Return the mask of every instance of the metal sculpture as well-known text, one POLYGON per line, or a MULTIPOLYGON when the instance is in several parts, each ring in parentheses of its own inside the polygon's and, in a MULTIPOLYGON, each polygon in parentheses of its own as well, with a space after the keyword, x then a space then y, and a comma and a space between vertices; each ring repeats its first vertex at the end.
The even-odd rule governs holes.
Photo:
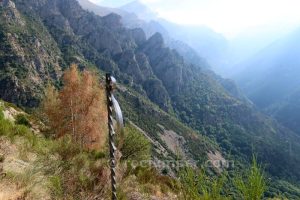
POLYGON ((116 184, 116 151, 117 149, 115 143, 115 134, 113 120, 113 111, 114 111, 116 119, 117 124, 122 128, 124 124, 123 122, 123 118, 121 109, 118 103, 113 94, 114 89, 116 89, 116 79, 109 74, 106 74, 106 87, 107 99, 108 119, 109 140, 110 154, 110 158, 111 176, 112 196, 112 200, 117 200, 117 194, 116 189, 117 191, 116 184))

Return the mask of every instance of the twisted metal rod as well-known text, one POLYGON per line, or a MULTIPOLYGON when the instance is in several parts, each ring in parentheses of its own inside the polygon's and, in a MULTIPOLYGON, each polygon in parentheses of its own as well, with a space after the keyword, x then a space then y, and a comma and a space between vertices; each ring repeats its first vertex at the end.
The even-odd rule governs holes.
POLYGON ((116 155, 115 155, 117 148, 116 150, 115 141, 115 133, 113 125, 113 104, 112 93, 113 87, 112 78, 110 74, 106 74, 106 87, 107 99, 108 119, 109 138, 110 156, 111 177, 112 196, 112 200, 117 200, 117 196, 116 179, 116 155))

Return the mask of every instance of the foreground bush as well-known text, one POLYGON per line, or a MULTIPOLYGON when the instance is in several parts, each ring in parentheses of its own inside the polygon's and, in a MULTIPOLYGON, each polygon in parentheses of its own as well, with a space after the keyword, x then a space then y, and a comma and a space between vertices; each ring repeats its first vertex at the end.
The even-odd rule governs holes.
POLYGON ((179 180, 181 184, 182 192, 182 199, 187 200, 224 200, 231 199, 254 200, 260 200, 264 198, 264 194, 267 189, 267 185, 264 174, 262 168, 258 164, 254 156, 252 166, 243 173, 242 174, 238 174, 234 177, 228 177, 225 172, 221 175, 217 176, 211 176, 207 174, 204 170, 196 170, 192 168, 187 167, 180 171, 179 176, 179 180))
POLYGON ((264 194, 264 193, 267 189, 267 185, 264 174, 262 168, 258 164, 255 157, 253 157, 252 165, 251 168, 246 171, 244 175, 237 175, 234 179, 234 184, 237 189, 239 197, 245 200, 259 200, 263 198, 264 194))
POLYGON ((124 138, 121 146, 122 160, 131 160, 140 161, 147 160, 151 159, 151 145, 148 139, 139 131, 130 124, 127 124, 125 130, 124 129, 125 134, 125 138, 124 138))

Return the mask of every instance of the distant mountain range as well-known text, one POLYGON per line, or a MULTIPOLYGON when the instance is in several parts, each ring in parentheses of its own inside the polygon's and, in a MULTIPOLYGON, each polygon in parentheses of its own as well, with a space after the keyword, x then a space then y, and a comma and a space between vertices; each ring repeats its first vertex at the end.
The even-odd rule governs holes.
POLYGON ((228 44, 226 39, 222 35, 215 32, 211 29, 205 26, 196 26, 180 25, 160 18, 152 11, 146 6, 139 1, 133 1, 133 2, 119 8, 128 12, 134 13, 141 19, 148 21, 154 21, 160 24, 166 31, 172 39, 181 41, 185 43, 195 50, 195 51, 205 59, 213 66, 217 64, 222 59, 223 53, 226 49, 228 44))
MULTIPOLYGON (((224 41, 221 35, 217 34, 207 27, 194 27, 199 32, 194 32, 193 28, 189 27, 184 27, 158 18, 156 14, 152 12, 149 8, 139 1, 134 1, 119 8, 111 8, 99 6, 90 2, 89 0, 78 0, 82 7, 97 14, 97 15, 104 16, 110 13, 115 13, 122 16, 121 21, 123 25, 129 28, 141 28, 146 33, 146 39, 159 32, 163 37, 165 45, 173 49, 174 49, 181 55, 182 55, 185 61, 196 66, 201 66, 202 69, 210 70, 212 68, 204 57, 198 52, 202 52, 207 55, 206 51, 211 43, 218 44, 217 40, 212 39, 214 38, 218 38, 222 41, 224 41), (195 45, 196 49, 190 46, 189 43, 194 44, 193 40, 197 40, 199 43, 195 45), (197 33, 202 34, 203 45, 202 44, 197 33), (204 51, 197 51, 197 48, 202 48, 204 51), (187 37, 183 39, 180 35, 187 37), (188 36, 192 34, 192 38, 188 36)), ((216 80, 220 81, 219 83, 232 94, 236 97, 244 101, 249 102, 237 87, 234 82, 228 79, 223 79, 217 76, 216 80)), ((210 51, 213 54, 218 51, 214 49, 210 51)), ((215 56, 214 59, 218 60, 215 56)), ((215 74, 210 72, 208 73, 215 74)))
POLYGON ((207 27, 203 26, 198 26, 196 27, 179 25, 165 20, 158 17, 156 13, 155 13, 145 5, 139 1, 134 1, 119 8, 106 8, 91 3, 87 0, 79 0, 80 4, 85 8, 101 16, 108 13, 114 12, 122 16, 122 23, 129 28, 141 28, 145 31, 147 38, 158 32, 162 34, 168 46, 175 49, 189 61, 194 64, 203 63, 202 66, 204 66, 204 62, 208 62, 213 65, 220 60, 226 47, 226 39, 220 34, 216 33, 207 27))
POLYGON ((133 1, 127 4, 120 7, 121 10, 127 11, 127 12, 136 14, 138 18, 148 22, 151 21, 157 20, 158 19, 158 15, 145 5, 139 1, 137 0, 138 1, 133 1))
POLYGON ((267 111, 278 119, 290 128, 299 133, 300 131, 300 126, 298 125, 300 121, 299 114, 299 107, 300 105, 298 100, 300 88, 300 59, 299 55, 300 49, 300 29, 298 29, 281 39, 275 42, 251 58, 240 64, 238 68, 242 70, 235 75, 235 79, 239 82, 239 84, 248 97, 259 107, 267 111))

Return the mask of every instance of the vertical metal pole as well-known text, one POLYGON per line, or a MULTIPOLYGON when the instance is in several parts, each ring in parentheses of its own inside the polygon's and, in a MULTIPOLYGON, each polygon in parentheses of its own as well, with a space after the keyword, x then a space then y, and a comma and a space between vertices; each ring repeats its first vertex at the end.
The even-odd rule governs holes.
POLYGON ((112 81, 111 76, 110 74, 106 74, 106 87, 107 99, 108 119, 109 138, 110 156, 111 177, 112 193, 112 200, 117 200, 116 185, 116 173, 115 169, 116 165, 116 160, 115 156, 116 148, 114 138, 115 134, 113 126, 113 118, 112 114, 113 110, 112 93, 112 81))

